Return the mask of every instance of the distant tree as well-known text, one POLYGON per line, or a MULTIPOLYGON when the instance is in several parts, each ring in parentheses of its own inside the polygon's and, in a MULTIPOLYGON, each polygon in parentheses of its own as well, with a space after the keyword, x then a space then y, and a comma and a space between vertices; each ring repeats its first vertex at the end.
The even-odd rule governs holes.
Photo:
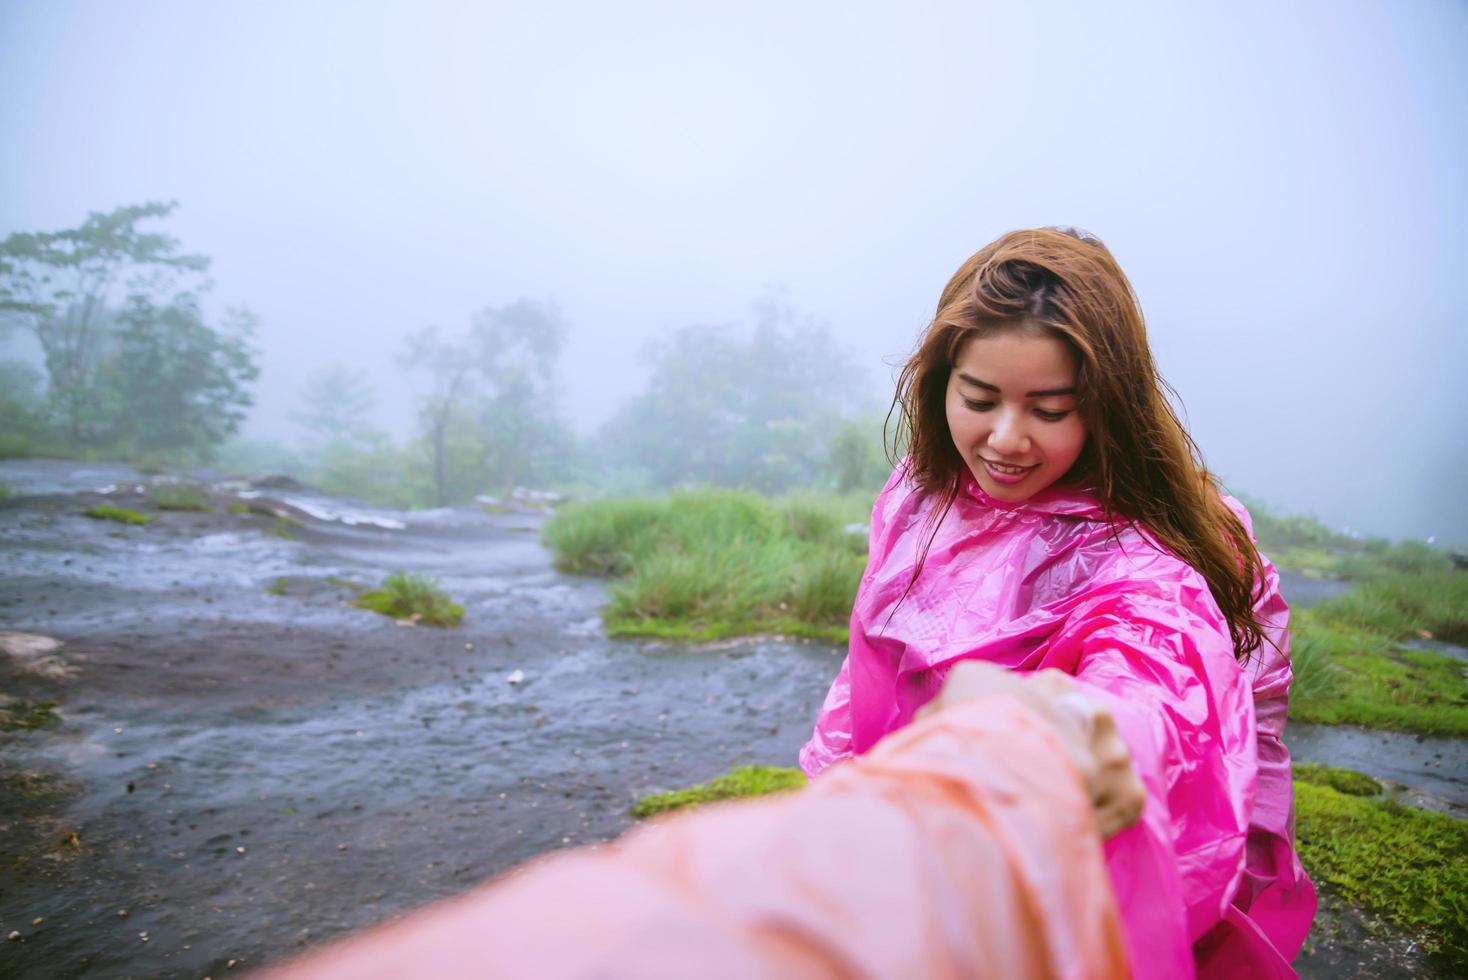
POLYGON ((478 423, 485 450, 484 467, 488 479, 506 492, 519 485, 545 482, 554 477, 557 465, 570 455, 572 439, 555 408, 554 382, 556 369, 569 329, 556 308, 522 299, 502 307, 486 307, 473 317, 468 337, 477 355, 481 396, 478 406, 478 423))
POLYGON ((337 364, 315 371, 308 377, 301 395, 301 408, 291 413, 292 420, 304 430, 308 442, 318 449, 340 443, 352 446, 364 444, 372 440, 377 433, 368 418, 376 406, 376 392, 363 372, 337 364))
POLYGON ((454 336, 432 326, 421 329, 408 338, 400 360, 424 380, 420 397, 420 419, 433 472, 436 501, 440 507, 491 488, 503 490, 552 478, 558 463, 569 455, 571 436, 555 411, 552 387, 556 367, 568 327, 553 307, 522 300, 502 307, 487 307, 474 315, 466 332, 454 336))
POLYGON ((33 331, 43 350, 48 378, 48 400, 67 439, 76 446, 87 442, 100 405, 92 376, 109 351, 114 320, 108 311, 128 294, 156 298, 172 291, 178 274, 204 274, 210 262, 205 256, 180 253, 178 240, 167 234, 139 230, 138 223, 167 217, 177 205, 173 202, 153 202, 92 213, 79 227, 53 232, 19 232, 0 241, 0 315, 8 324, 23 323, 33 331))
POLYGON ((207 326, 195 297, 182 293, 166 305, 158 306, 142 295, 134 295, 122 314, 116 349, 100 366, 98 384, 113 421, 113 438, 143 454, 181 454, 195 458, 207 458, 212 448, 236 431, 252 401, 248 386, 259 374, 250 340, 259 320, 245 308, 228 311, 218 329, 207 326))
POLYGON ((40 434, 42 427, 40 384, 41 374, 29 364, 14 360, 0 361, 0 457, 24 455, 40 434))
POLYGON ((754 326, 691 326, 677 330, 649 349, 651 370, 645 389, 633 398, 602 428, 598 441, 604 466, 616 470, 637 467, 656 485, 708 483, 774 492, 821 481, 832 441, 845 418, 868 407, 867 391, 851 358, 824 325, 804 318, 786 303, 769 298, 756 305, 754 326))
POLYGON ((447 336, 437 326, 427 326, 407 337, 400 359, 405 367, 426 376, 427 383, 420 396, 420 419, 428 441, 433 477, 435 505, 446 506, 449 502, 449 431, 452 424, 465 413, 467 404, 475 395, 473 384, 476 364, 464 339, 447 336))

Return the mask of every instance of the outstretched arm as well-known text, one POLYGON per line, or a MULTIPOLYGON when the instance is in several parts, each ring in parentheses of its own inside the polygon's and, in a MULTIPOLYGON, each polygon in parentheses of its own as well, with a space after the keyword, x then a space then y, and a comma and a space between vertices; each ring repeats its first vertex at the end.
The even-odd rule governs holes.
POLYGON ((610 844, 551 856, 475 891, 288 964, 273 976, 316 979, 491 974, 506 977, 818 977, 863 976, 1125 977, 1128 970, 1091 801, 1112 776, 1110 796, 1131 797, 1122 809, 1140 810, 1129 769, 1116 767, 1109 719, 1071 692, 975 663, 955 670, 941 707, 800 791, 774 798, 709 808, 656 822, 610 844))

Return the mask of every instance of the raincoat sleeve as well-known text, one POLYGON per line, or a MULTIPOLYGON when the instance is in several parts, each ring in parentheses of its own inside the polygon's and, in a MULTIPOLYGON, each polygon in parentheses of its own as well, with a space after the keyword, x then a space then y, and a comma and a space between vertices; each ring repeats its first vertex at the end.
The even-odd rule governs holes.
POLYGON ((1046 664, 1073 672, 1085 691, 1112 711, 1149 796, 1140 823, 1107 842, 1108 861, 1137 976, 1193 976, 1192 944, 1224 918, 1240 882, 1257 771, 1254 706, 1248 680, 1235 659, 1227 627, 1202 578, 1172 557, 1156 553, 1110 584, 1100 586, 1073 610, 1054 639, 1046 664))
MULTIPOLYGON (((809 778, 813 778, 836 762, 853 755, 851 699, 851 656, 849 651, 819 711, 812 737, 799 753, 799 765, 809 778)), ((887 518, 894 495, 905 495, 906 460, 894 472, 875 501, 869 525, 869 564, 858 588, 859 594, 869 587, 871 557, 880 554, 880 545, 886 533, 887 518)), ((861 643, 861 629, 856 617, 861 605, 859 599, 853 608, 850 632, 852 645, 861 643)))
POLYGON ((1091 804, 1053 728, 1015 697, 997 695, 946 709, 889 737, 871 753, 797 792, 676 815, 638 829, 614 844, 555 854, 474 891, 267 972, 274 980, 360 980, 409 976, 537 978, 786 978, 877 977, 1125 978, 1129 969, 1091 804))

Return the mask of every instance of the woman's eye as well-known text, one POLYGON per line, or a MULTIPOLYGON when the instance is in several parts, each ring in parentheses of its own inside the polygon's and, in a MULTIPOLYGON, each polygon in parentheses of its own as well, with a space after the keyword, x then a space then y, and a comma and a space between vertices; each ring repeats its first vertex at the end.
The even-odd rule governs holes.
POLYGON ((1044 421, 1051 422, 1057 422, 1063 419, 1069 415, 1071 411, 1049 411, 1041 409, 1036 409, 1035 413, 1037 417, 1044 421))
POLYGON ((968 409, 979 412, 983 412, 992 409, 994 403, 989 401, 980 401, 964 398, 963 402, 968 409))

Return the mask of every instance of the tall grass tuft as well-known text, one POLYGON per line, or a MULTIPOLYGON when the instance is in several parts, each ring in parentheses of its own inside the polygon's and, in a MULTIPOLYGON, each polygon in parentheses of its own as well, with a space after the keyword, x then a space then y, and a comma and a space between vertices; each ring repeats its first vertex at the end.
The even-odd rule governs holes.
POLYGON ((1468 574, 1448 571, 1426 573, 1401 573, 1378 576, 1361 583, 1348 592, 1322 603, 1318 611, 1331 621, 1379 633, 1397 639, 1409 639, 1424 630, 1439 639, 1455 643, 1468 643, 1468 574))
POLYGON ((866 558, 866 537, 845 530, 860 520, 870 503, 854 498, 793 497, 773 500, 749 492, 708 489, 673 494, 666 498, 593 501, 562 509, 543 528, 544 541, 555 551, 557 567, 567 571, 619 576, 604 617, 613 635, 647 635, 702 639, 762 632, 779 632, 844 642, 849 614, 866 558))
POLYGON ((378 588, 362 592, 354 603, 359 607, 381 613, 402 621, 437 627, 457 626, 463 620, 464 608, 450 599, 435 579, 422 575, 398 571, 388 577, 378 588))

